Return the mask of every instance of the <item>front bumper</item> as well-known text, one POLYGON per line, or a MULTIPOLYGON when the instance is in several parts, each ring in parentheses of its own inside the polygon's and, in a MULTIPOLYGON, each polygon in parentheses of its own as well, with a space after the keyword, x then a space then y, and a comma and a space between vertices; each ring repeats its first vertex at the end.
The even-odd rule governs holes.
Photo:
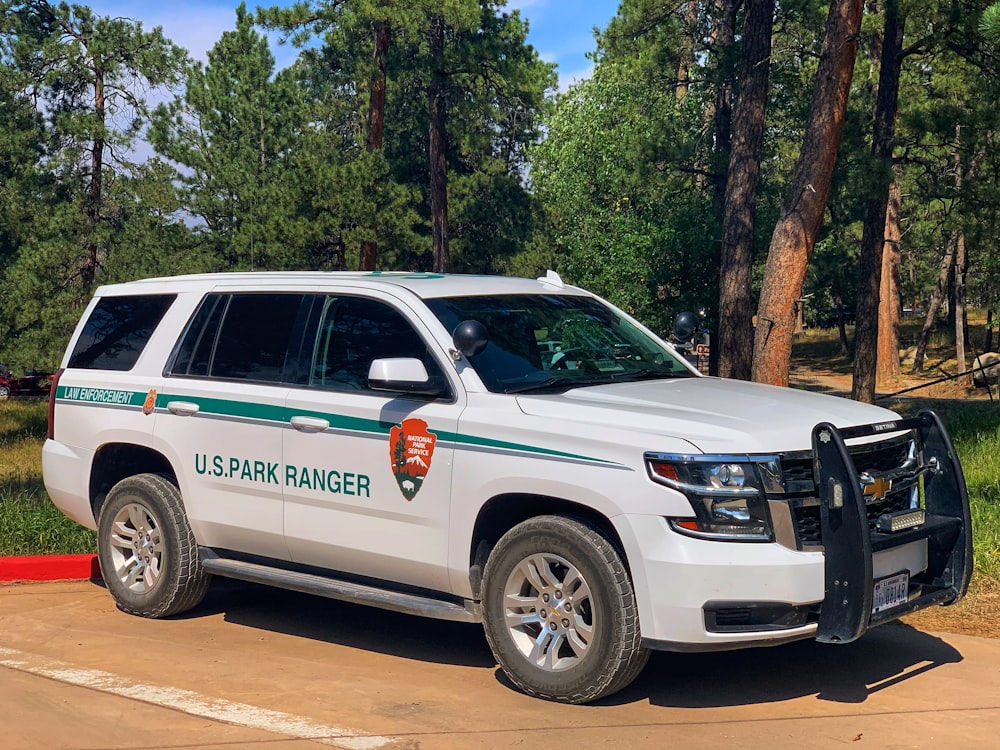
POLYGON ((935 413, 927 411, 912 419, 901 420, 891 425, 868 425, 838 429, 829 424, 818 424, 813 431, 814 472, 820 499, 822 531, 826 560, 825 583, 826 594, 819 619, 817 641, 836 643, 850 642, 861 636, 868 628, 935 604, 950 604, 960 599, 967 591, 973 566, 971 516, 968 495, 959 460, 946 430, 935 413), (917 473, 922 474, 925 520, 920 526, 891 534, 871 530, 865 498, 845 440, 879 434, 889 427, 900 430, 913 429, 918 433, 921 452, 917 473), (877 576, 872 564, 873 555, 890 552, 913 542, 927 544, 927 568, 910 572, 907 600, 889 610, 872 613, 874 582, 877 576))
POLYGON ((644 645, 650 649, 704 651, 779 644, 808 637, 837 644, 855 640, 871 627, 931 605, 956 602, 967 590, 972 567, 971 522, 967 492, 956 453, 938 417, 929 411, 913 419, 841 429, 822 423, 813 430, 813 471, 819 500, 822 547, 792 549, 782 544, 721 542, 688 538, 672 532, 663 518, 628 514, 614 519, 628 555, 639 608, 644 645), (914 430, 922 450, 914 471, 922 485, 924 522, 917 527, 886 534, 873 529, 867 501, 846 440, 891 432, 914 430), (886 609, 872 606, 876 581, 906 573, 903 600, 886 609))

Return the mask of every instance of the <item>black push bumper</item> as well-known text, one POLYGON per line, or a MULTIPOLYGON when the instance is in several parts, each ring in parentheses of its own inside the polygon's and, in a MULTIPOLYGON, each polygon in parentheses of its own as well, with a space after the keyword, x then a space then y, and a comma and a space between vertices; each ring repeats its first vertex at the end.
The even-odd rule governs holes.
POLYGON ((823 642, 842 643, 853 641, 871 627, 931 605, 954 603, 966 593, 972 569, 972 542, 969 500, 961 466, 946 430, 936 414, 926 410, 914 418, 870 425, 840 428, 824 422, 815 427, 812 434, 814 475, 820 500, 822 535, 826 565, 825 571, 826 591, 820 612, 816 639, 823 642), (924 522, 916 527, 894 532, 883 532, 871 525, 862 484, 845 440, 898 432, 914 429, 917 435, 917 449, 912 467, 907 467, 905 481, 922 484, 924 522), (927 568, 910 576, 907 600, 887 610, 873 613, 873 554, 921 540, 927 540, 927 568))

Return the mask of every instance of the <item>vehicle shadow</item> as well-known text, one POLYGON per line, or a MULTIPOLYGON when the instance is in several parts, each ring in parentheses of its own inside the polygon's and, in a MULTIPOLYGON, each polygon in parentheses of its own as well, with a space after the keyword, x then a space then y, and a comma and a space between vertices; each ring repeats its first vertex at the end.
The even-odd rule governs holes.
POLYGON ((655 652, 642 676, 629 688, 603 702, 610 705, 647 699, 653 705, 680 708, 705 708, 770 703, 814 695, 820 700, 850 704, 864 703, 869 696, 944 665, 961 662, 964 658, 959 651, 940 638, 895 621, 872 630, 853 643, 833 645, 807 640, 776 647, 696 654, 655 652))
MULTIPOLYGON (((899 622, 875 628, 853 644, 827 645, 807 640, 776 647, 694 654, 655 652, 643 674, 627 689, 596 704, 610 706, 641 702, 671 708, 708 708, 772 703, 808 696, 837 703, 860 704, 871 695, 946 664, 958 663, 964 658, 958 650, 940 638, 899 622)), ((203 604, 180 618, 221 614, 226 622, 417 661, 494 670, 496 681, 516 691, 495 662, 479 625, 434 620, 233 580, 215 579, 203 604)))
POLYGON ((183 618, 221 614, 225 621, 253 628, 419 661, 480 668, 492 668, 496 666, 480 625, 429 619, 267 586, 216 577, 213 581, 206 597, 198 607, 178 617, 183 618))

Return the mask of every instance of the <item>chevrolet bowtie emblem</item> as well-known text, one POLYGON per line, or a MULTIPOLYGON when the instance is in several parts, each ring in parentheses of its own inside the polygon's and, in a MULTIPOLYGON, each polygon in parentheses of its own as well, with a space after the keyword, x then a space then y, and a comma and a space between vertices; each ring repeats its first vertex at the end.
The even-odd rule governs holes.
POLYGON ((864 496, 873 500, 881 500, 885 498, 889 492, 892 486, 892 481, 881 476, 873 477, 867 474, 863 474, 861 478, 864 496))

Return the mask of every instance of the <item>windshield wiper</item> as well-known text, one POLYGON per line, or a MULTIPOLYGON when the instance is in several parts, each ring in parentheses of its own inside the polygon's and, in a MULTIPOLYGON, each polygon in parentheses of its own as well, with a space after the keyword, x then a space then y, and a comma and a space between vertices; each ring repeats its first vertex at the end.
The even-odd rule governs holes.
POLYGON ((608 378, 592 379, 585 379, 562 376, 555 376, 536 382, 510 386, 504 388, 504 393, 510 394, 523 393, 539 390, 544 390, 552 388, 568 390, 575 387, 599 385, 605 385, 613 381, 608 378))
POLYGON ((687 371, 681 370, 666 370, 651 368, 645 368, 632 371, 628 371, 620 373, 616 373, 610 377, 615 382, 661 379, 670 379, 678 377, 686 377, 690 375, 687 371))

